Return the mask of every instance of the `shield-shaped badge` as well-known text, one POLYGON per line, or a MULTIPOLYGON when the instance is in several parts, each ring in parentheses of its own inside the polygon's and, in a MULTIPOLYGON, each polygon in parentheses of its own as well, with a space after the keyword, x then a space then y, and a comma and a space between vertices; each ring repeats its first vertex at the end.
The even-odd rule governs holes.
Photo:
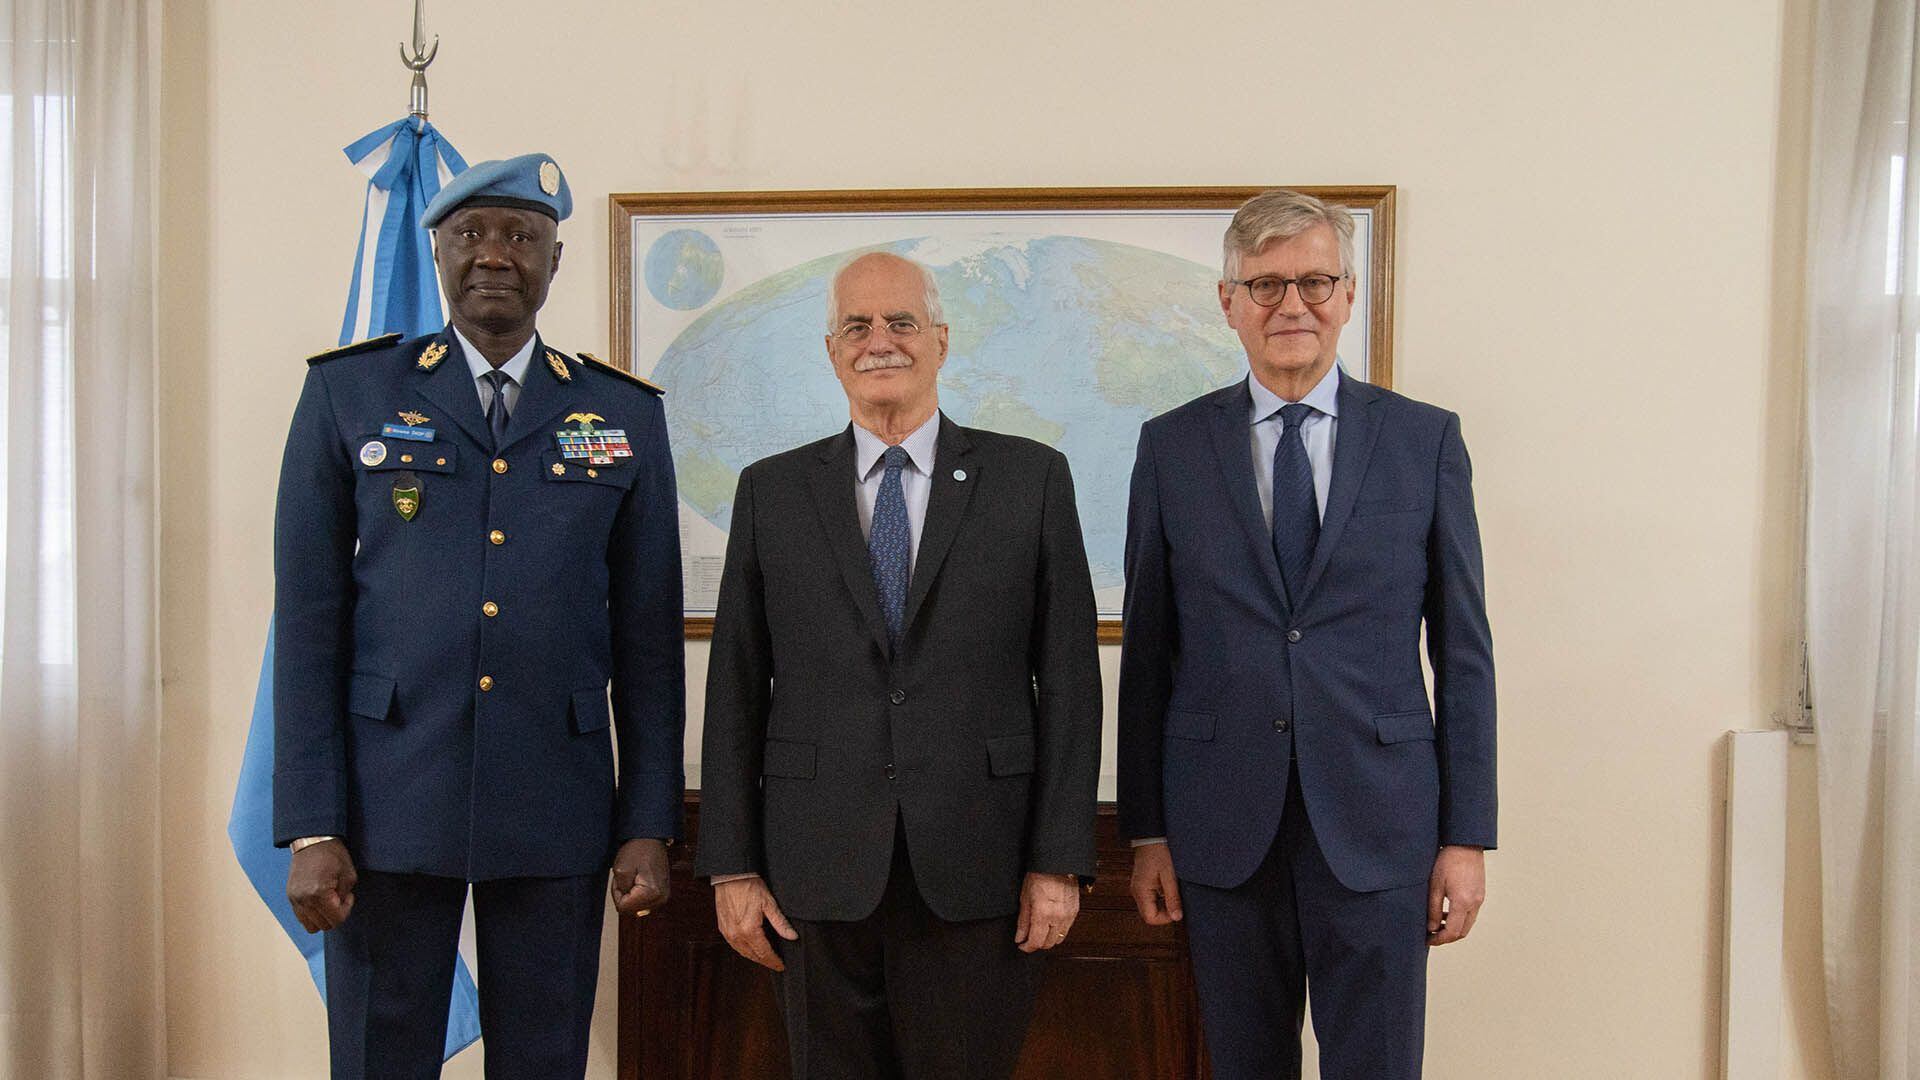
POLYGON ((391 495, 392 503, 399 516, 405 521, 413 520, 419 509, 421 498, 420 485, 416 476, 410 473, 406 473, 395 479, 391 495))

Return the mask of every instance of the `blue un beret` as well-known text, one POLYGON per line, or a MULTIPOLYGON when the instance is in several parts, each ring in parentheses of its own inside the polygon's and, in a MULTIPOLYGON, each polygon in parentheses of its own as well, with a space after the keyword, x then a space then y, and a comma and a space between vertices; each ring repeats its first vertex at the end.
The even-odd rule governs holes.
POLYGON ((432 229, 461 205, 504 206, 535 211, 559 221, 565 220, 572 211, 572 198, 566 179, 552 158, 543 153, 534 153, 503 160, 484 161, 473 165, 453 178, 428 205, 419 222, 422 228, 432 229))

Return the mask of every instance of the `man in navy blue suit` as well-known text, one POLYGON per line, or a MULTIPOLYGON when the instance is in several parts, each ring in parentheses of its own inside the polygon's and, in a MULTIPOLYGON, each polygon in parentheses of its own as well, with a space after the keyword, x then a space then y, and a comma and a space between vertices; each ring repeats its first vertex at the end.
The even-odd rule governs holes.
POLYGON ((549 348, 534 327, 562 253, 556 229, 572 208, 566 181, 551 157, 538 154, 474 165, 445 188, 424 213, 452 320, 442 332, 401 342, 396 335, 314 357, 292 423, 281 472, 275 531, 276 606, 274 827, 277 843, 294 848, 287 892, 308 931, 325 931, 326 992, 334 1077, 438 1076, 463 909, 470 887, 476 914, 481 1016, 488 1077, 579 1077, 585 1071, 608 867, 617 908, 639 916, 668 898, 667 846, 678 834, 683 787, 684 668, 677 498, 659 389, 623 372, 549 348))
POLYGON ((1185 920, 1214 1075, 1222 1080, 1298 1076, 1308 989, 1324 1078, 1418 1078, 1422 1063, 1427 949, 1466 937, 1485 896, 1483 852, 1495 845, 1495 684, 1469 464, 1456 415, 1350 378, 1337 365, 1337 346, 1354 298, 1353 220, 1345 209, 1296 192, 1266 191, 1241 207, 1227 230, 1219 303, 1246 350, 1251 376, 1145 423, 1131 484, 1119 714, 1119 827, 1134 842, 1133 899, 1149 924, 1185 920), (1435 684, 1430 705, 1418 654, 1423 626, 1435 684))

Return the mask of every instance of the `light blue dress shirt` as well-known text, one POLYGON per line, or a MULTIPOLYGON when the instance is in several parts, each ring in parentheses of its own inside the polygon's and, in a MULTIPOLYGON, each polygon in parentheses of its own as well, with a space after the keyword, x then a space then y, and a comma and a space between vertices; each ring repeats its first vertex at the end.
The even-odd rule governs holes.
MULTIPOLYGON (((917 559, 931 488, 940 415, 938 410, 900 443, 909 456, 910 464, 901 471, 902 490, 909 520, 910 546, 909 575, 917 559)), ((885 471, 880 459, 889 445, 855 422, 853 429, 855 444, 855 476, 859 521, 863 537, 870 538, 874 508, 885 471)))
MULTIPOLYGON (((1337 392, 1340 370, 1337 362, 1301 401, 1317 410, 1301 423, 1301 433, 1313 475, 1318 512, 1323 521, 1330 483, 1338 409, 1337 392)), ((1271 530, 1274 457, 1284 426, 1278 412, 1283 406, 1294 403, 1275 395, 1250 373, 1247 381, 1250 397, 1250 442, 1257 487, 1264 519, 1271 530)), ((1142 837, 1130 841, 1133 848, 1165 842, 1165 837, 1142 837)))
MULTIPOLYGON (((909 519, 910 549, 909 575, 917 558, 930 494, 940 416, 937 409, 932 416, 900 443, 910 457, 910 464, 901 470, 902 491, 909 519)), ((880 459, 889 445, 869 431, 854 422, 856 503, 863 538, 870 538, 874 508, 885 471, 880 459)), ((734 881, 758 877, 757 872, 715 875, 709 882, 715 886, 734 881)))
MULTIPOLYGON (((1341 371, 1337 362, 1300 401, 1317 410, 1301 423, 1301 433, 1313 475, 1318 511, 1323 521, 1329 491, 1338 415, 1337 391, 1341 371)), ((1271 528, 1274 459, 1283 424, 1278 413, 1282 407, 1292 403, 1276 395, 1251 374, 1247 380, 1251 399, 1250 426, 1251 451, 1263 518, 1271 528)))
MULTIPOLYGON (((499 369, 507 374, 512 381, 504 387, 505 405, 510 415, 514 410, 530 364, 538 335, 534 335, 504 364, 499 369)), ((483 417, 491 403, 493 390, 491 381, 483 377, 494 369, 482 353, 455 328, 452 332, 460 344, 474 378, 483 417)))

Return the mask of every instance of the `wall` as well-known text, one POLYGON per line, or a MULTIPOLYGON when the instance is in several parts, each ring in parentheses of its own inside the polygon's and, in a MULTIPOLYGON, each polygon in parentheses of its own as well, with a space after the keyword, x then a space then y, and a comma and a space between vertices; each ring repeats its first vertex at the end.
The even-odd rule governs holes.
MULTIPOLYGON (((431 73, 435 119, 471 161, 543 148, 566 166, 578 206, 543 331, 564 349, 604 351, 608 322, 605 194, 611 191, 893 186, 1396 183, 1400 190, 1398 388, 1461 411, 1474 460, 1501 677, 1503 850, 1489 859, 1491 899, 1473 939, 1433 957, 1428 1071, 1435 1077, 1707 1076, 1717 1073, 1722 729, 1763 724, 1791 699, 1798 358, 1790 299, 1797 275, 1797 180, 1788 165, 1805 86, 1781 40, 1805 3, 1688 2, 1183 5, 1025 2, 640 5, 568 0, 531 5, 475 0, 430 8, 443 50, 431 73)), ((270 606, 272 492, 280 442, 307 356, 336 336, 363 185, 338 148, 403 111, 407 80, 394 55, 411 7, 396 0, 298 4, 179 0, 166 7, 162 205, 166 923, 171 1073, 183 1077, 321 1076, 323 1016, 302 968, 232 862, 223 833, 270 606)), ((1792 1075, 1821 1075, 1818 967, 1805 911, 1817 898, 1810 828, 1798 828, 1794 852, 1792 1075)), ((610 1075, 612 984, 603 980, 594 1075, 610 1075)), ((690 646, 690 746, 696 748, 705 653, 690 646)), ((1794 813, 1807 822, 1812 792, 1801 751, 1794 813)), ((470 1054, 449 1075, 479 1075, 470 1054)))

